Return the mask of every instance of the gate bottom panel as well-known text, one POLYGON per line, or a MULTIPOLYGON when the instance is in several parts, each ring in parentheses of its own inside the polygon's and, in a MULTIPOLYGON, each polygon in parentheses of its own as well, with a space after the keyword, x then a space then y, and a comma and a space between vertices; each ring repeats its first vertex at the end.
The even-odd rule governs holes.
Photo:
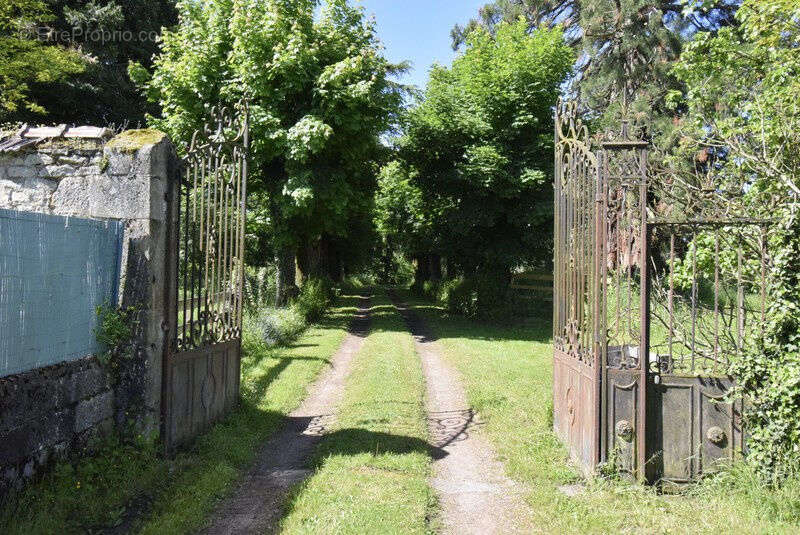
POLYGON ((658 384, 650 384, 648 419, 653 424, 648 426, 648 444, 652 461, 665 489, 680 487, 718 469, 720 463, 734 459, 744 451, 744 435, 742 429, 742 402, 726 403, 724 397, 733 384, 733 380, 723 377, 689 377, 661 375, 658 384))
POLYGON ((241 359, 241 345, 238 339, 193 350, 178 352, 170 355, 168 363, 165 420, 165 441, 168 451, 188 442, 206 430, 215 422, 232 410, 238 403, 241 359))
POLYGON ((603 437, 603 460, 607 462, 613 462, 617 470, 623 474, 632 477, 637 476, 637 444, 636 435, 639 429, 639 407, 640 373, 638 369, 624 369, 607 366, 605 376, 605 402, 602 433, 603 437))
POLYGON ((599 441, 598 402, 595 388, 596 382, 595 369, 584 362, 556 349, 554 355, 554 429, 558 437, 567 445, 571 457, 586 475, 593 472, 598 461, 599 441))

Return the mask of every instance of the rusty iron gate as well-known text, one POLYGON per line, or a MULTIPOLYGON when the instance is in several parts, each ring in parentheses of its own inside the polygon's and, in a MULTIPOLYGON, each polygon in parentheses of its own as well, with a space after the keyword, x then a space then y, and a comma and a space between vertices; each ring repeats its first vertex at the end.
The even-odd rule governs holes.
POLYGON ((233 408, 238 403, 240 384, 242 311, 243 305, 244 251, 249 133, 247 105, 243 103, 233 108, 214 108, 207 124, 195 133, 186 155, 181 175, 179 197, 174 204, 179 209, 174 216, 168 254, 173 260, 172 293, 168 304, 169 337, 164 362, 164 377, 162 383, 163 438, 167 452, 188 442, 233 408))
POLYGON ((612 463, 617 470, 640 480, 678 487, 714 470, 721 459, 731 459, 743 452, 742 403, 725 397, 734 383, 726 373, 733 358, 756 349, 755 342, 765 322, 768 222, 740 219, 718 199, 718 191, 706 183, 690 184, 665 177, 657 181, 648 179, 648 142, 632 137, 625 124, 620 134, 592 138, 580 120, 574 101, 557 106, 555 147, 554 428, 583 472, 592 473, 600 463, 612 463))

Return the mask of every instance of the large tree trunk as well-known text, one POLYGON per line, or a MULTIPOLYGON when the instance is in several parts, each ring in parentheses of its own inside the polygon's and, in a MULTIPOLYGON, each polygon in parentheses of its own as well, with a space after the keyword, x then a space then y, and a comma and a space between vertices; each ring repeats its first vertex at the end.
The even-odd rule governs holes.
POLYGON ((321 278, 329 275, 329 266, 330 262, 329 255, 329 247, 326 239, 324 237, 304 244, 299 248, 298 255, 298 269, 301 275, 301 283, 311 278, 321 278))
POLYGON ((455 263, 449 255, 445 260, 445 275, 447 279, 451 279, 455 278, 456 274, 456 267, 455 263))
POLYGON ((295 254, 291 247, 284 247, 277 250, 275 259, 276 265, 276 306, 285 306, 288 302, 290 297, 296 293, 295 264, 295 254))
POLYGON ((336 247, 335 243, 328 240, 327 239, 326 254, 327 273, 331 280, 338 282, 342 282, 344 279, 344 263, 340 249, 336 247))
MULTIPOLYGON (((297 291, 295 273, 295 249, 287 239, 284 220, 281 208, 277 201, 279 192, 272 192, 270 197, 270 214, 272 221, 275 249, 276 277, 276 287, 275 302, 276 306, 285 306, 291 297, 295 296, 297 291)), ((265 174, 271 178, 281 173, 286 173, 282 163, 276 159, 268 168, 265 174)))

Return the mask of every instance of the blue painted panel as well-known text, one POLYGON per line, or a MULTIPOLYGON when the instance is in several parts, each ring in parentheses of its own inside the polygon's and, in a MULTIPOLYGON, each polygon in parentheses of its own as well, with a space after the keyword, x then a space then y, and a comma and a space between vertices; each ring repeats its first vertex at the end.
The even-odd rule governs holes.
POLYGON ((83 219, 0 209, 0 377, 95 354, 103 350, 96 340, 94 331, 97 324, 96 307, 104 303, 116 304, 117 298, 122 240, 124 229, 121 222, 83 219))

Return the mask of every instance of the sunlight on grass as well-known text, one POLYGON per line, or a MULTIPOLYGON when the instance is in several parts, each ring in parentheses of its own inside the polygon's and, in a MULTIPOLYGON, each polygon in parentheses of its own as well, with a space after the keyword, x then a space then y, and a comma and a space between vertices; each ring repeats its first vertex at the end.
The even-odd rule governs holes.
POLYGON ((0 511, 0 534, 18 534, 85 533, 121 525, 133 532, 160 534, 187 533, 199 527, 218 499, 226 494, 254 456, 259 445, 280 426, 284 415, 300 404, 309 385, 325 366, 344 338, 349 321, 355 310, 356 297, 342 297, 329 315, 288 347, 268 349, 251 331, 243 339, 242 404, 240 408, 202 437, 189 449, 166 461, 160 456, 158 447, 143 440, 135 445, 108 444, 95 456, 84 458, 75 466, 64 463, 58 466, 40 482, 31 486, 16 500, 0 511))
POLYGON ((413 341, 400 317, 384 295, 373 299, 371 333, 355 360, 335 426, 319 446, 315 474, 297 489, 283 524, 284 533, 404 533, 426 533, 429 528, 427 520, 432 514, 434 498, 427 481, 431 471, 423 401, 424 387, 420 362, 414 352, 413 341))
POLYGON ((428 322, 438 336, 446 357, 462 374, 470 402, 486 422, 485 430, 512 477, 528 486, 527 500, 534 512, 530 532, 551 533, 725 533, 733 528, 742 533, 797 533, 800 528, 800 483, 791 482, 778 492, 764 488, 746 467, 739 465, 690 489, 684 496, 660 496, 653 490, 622 482, 598 480, 587 483, 581 493, 571 498, 559 492, 558 486, 582 481, 567 460, 566 451, 552 433, 552 352, 550 319, 546 314, 524 326, 483 325, 473 321, 445 316, 442 310, 423 301, 411 299, 416 309, 428 322))

